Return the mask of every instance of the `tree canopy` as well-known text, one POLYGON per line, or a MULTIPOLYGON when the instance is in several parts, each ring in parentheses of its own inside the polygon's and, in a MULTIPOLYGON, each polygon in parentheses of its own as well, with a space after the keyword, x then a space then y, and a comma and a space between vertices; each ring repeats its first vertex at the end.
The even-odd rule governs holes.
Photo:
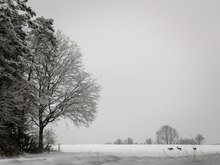
POLYGON ((160 144, 175 144, 177 141, 179 137, 179 135, 176 129, 171 127, 172 126, 167 125, 163 125, 165 126, 162 126, 156 134, 157 138, 157 143, 160 144))

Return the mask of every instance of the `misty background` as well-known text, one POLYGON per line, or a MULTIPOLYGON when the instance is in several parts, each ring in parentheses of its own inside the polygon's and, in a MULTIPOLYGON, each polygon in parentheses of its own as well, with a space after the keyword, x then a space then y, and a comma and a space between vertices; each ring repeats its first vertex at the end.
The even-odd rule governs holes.
POLYGON ((198 133, 205 135, 205 142, 209 144, 220 142, 220 131, 219 127, 220 121, 220 45, 220 0, 170 0, 166 1, 160 0, 67 0, 60 1, 48 0, 29 0, 29 4, 38 15, 54 19, 55 28, 60 29, 80 46, 83 54, 84 65, 87 71, 92 74, 102 86, 101 97, 99 102, 97 118, 90 128, 77 128, 70 122, 62 120, 53 126, 59 143, 99 143, 112 142, 119 138, 131 137, 138 142, 143 142, 147 138, 155 139, 155 133, 163 124, 168 124, 177 129, 180 135, 184 137, 193 137, 198 133))

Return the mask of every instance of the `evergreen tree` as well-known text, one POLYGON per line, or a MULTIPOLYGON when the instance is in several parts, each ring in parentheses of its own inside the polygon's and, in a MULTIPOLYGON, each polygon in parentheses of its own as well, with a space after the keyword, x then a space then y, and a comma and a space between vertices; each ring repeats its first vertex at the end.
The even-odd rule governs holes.
POLYGON ((27 82, 25 78, 25 62, 30 54, 25 42, 26 34, 23 28, 31 26, 31 17, 35 15, 35 14, 30 8, 26 6, 26 0, 1 0, 0 3, 0 152, 7 155, 12 155, 19 152, 22 148, 22 144, 24 134, 25 114, 25 101, 29 94, 30 93, 27 82))

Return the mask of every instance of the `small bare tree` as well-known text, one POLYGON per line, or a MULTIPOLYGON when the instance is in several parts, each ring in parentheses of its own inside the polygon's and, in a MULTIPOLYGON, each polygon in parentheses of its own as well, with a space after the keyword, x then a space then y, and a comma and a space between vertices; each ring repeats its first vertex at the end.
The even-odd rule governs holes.
POLYGON ((196 144, 196 143, 195 139, 191 138, 181 138, 178 140, 178 144, 196 144))
POLYGON ((197 134, 197 136, 195 138, 196 144, 200 145, 204 143, 204 139, 205 139, 203 135, 201 134, 197 134))
POLYGON ((157 138, 157 143, 160 144, 175 144, 177 141, 179 137, 177 130, 168 125, 163 125, 165 126, 162 126, 156 134, 157 138))
POLYGON ((55 145, 56 137, 56 136, 53 130, 51 129, 46 129, 44 132, 44 150, 49 152, 51 149, 51 147, 54 143, 55 145))
POLYGON ((120 139, 118 139, 113 143, 119 145, 123 144, 123 141, 120 139))
POLYGON ((153 144, 153 140, 151 138, 147 138, 149 139, 146 139, 145 144, 153 144))
POLYGON ((130 138, 128 138, 124 140, 124 144, 130 144, 128 145, 134 144, 134 143, 133 139, 129 137, 130 138))

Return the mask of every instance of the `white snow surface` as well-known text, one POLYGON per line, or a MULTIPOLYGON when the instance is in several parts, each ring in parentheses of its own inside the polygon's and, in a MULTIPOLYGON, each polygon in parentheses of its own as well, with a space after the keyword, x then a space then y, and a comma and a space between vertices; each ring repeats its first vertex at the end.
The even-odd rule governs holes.
MULTIPOLYGON (((220 145, 203 145, 199 146, 185 145, 61 145, 60 147, 62 152, 55 152, 39 154, 26 154, 21 157, 13 158, 8 159, 0 158, 0 165, 219 165, 220 159, 220 145), (178 151, 177 146, 183 149, 178 151), (173 150, 168 150, 168 147, 173 148, 173 150), (196 146, 196 151, 192 149, 196 146)), ((54 145, 54 149, 58 149, 58 145, 54 145)))
MULTIPOLYGON (((93 144, 87 145, 81 144, 83 145, 60 145, 60 148, 62 152, 83 153, 87 152, 98 153, 115 154, 135 156, 140 156, 161 157, 170 157, 168 156, 177 157, 183 157, 185 156, 194 155, 211 154, 220 153, 220 145, 113 145, 93 144), (173 148, 173 150, 169 150, 168 148, 173 148), (177 149, 177 147, 182 149, 181 150, 177 149), (192 149, 196 147, 196 150, 192 149)), ((54 145, 53 147, 56 151, 58 149, 58 145, 54 145)))

